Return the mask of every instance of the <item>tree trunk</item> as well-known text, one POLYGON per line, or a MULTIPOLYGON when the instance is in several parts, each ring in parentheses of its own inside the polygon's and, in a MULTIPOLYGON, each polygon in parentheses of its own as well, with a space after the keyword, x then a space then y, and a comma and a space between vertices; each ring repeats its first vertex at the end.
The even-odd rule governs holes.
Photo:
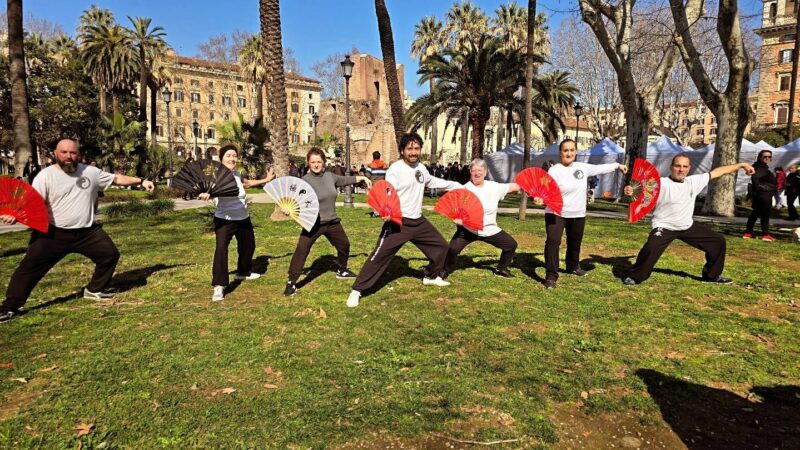
POLYGON ((375 0, 375 5, 379 31, 382 54, 392 117, 396 140, 399 149, 399 143, 402 136, 405 132, 405 128, 403 100, 399 85, 390 17, 384 1, 382 0, 375 0))
MULTIPOLYGON (((533 50, 535 42, 536 6, 536 0, 528 0, 527 27, 526 63, 525 70, 525 87, 523 93, 525 97, 524 105, 523 130, 524 137, 523 148, 523 169, 528 168, 531 162, 530 148, 532 143, 531 134, 532 110, 532 101, 534 69, 534 55, 533 50)), ((519 220, 523 221, 526 219, 527 207, 527 195, 523 192, 520 204, 519 213, 519 220)))
POLYGON ((158 144, 157 139, 158 137, 156 132, 157 122, 157 109, 156 105, 158 93, 158 89, 156 88, 154 84, 149 84, 150 102, 151 106, 150 113, 150 125, 149 129, 150 135, 151 146, 154 146, 158 144))
POLYGON ((268 124, 276 176, 284 176, 288 174, 288 139, 287 106, 283 55, 282 46, 282 36, 279 0, 259 0, 260 25, 262 44, 265 50, 267 64, 266 69, 266 78, 268 82, 267 108, 268 124))
POLYGON ((22 0, 8 0, 7 5, 8 35, 8 49, 9 53, 12 114, 14 140, 15 176, 21 177, 28 159, 32 155, 29 113, 28 109, 25 62, 22 0))
POLYGON ((263 82, 258 83, 256 101, 257 111, 256 120, 261 119, 263 120, 263 104, 264 100, 263 93, 263 82))
MULTIPOLYGON (((737 127, 735 117, 737 112, 721 109, 717 115, 718 119, 718 125, 717 140, 713 157, 712 167, 718 167, 738 163, 740 146, 744 133, 744 127, 737 127)), ((711 181, 708 186, 708 190, 702 210, 704 214, 732 217, 735 213, 735 186, 736 174, 728 174, 711 181)))
POLYGON ((488 120, 488 116, 478 111, 473 110, 470 119, 470 123, 472 130, 471 138, 472 148, 471 159, 483 158, 484 145, 485 139, 485 127, 488 120))
POLYGON ((624 106, 626 125, 626 156, 627 162, 631 162, 636 158, 646 158, 646 152, 651 118, 649 110, 645 107, 640 99, 634 97, 633 101, 626 102, 624 106))
POLYGON ((142 123, 142 127, 146 129, 147 113, 147 87, 148 73, 145 56, 144 48, 140 47, 139 55, 140 57, 140 71, 139 84, 140 88, 139 97, 139 110, 138 121, 142 123))
POLYGON ((460 164, 466 164, 467 154, 467 143, 469 131, 469 109, 465 109, 465 110, 461 119, 461 142, 459 160, 460 164))
POLYGON ((513 112, 512 107, 510 104, 507 110, 506 119, 507 141, 506 147, 512 145, 513 125, 513 112))
MULTIPOLYGON (((432 126, 431 133, 431 152, 430 163, 433 164, 437 163, 438 157, 438 115, 433 121, 431 125, 432 126)), ((432 94, 434 90, 434 81, 432 78, 429 82, 429 89, 432 94)))

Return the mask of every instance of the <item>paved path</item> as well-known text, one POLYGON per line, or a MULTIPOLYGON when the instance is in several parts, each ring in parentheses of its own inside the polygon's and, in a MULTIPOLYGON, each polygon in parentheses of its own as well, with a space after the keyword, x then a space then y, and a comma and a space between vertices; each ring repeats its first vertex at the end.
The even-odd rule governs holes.
MULTIPOLYGON (((744 217, 719 217, 695 215, 694 218, 700 222, 733 224, 741 225, 743 229, 748 218, 744 217)), ((609 218, 614 219, 627 220, 627 213, 615 211, 589 210, 587 216, 592 217, 609 218)), ((210 204, 200 200, 191 200, 175 199, 175 209, 180 210, 201 208, 210 204)), ((774 218, 770 220, 771 227, 788 229, 792 229, 800 226, 800 221, 790 221, 783 219, 776 219, 774 218)), ((266 193, 258 193, 249 195, 250 200, 255 203, 273 203, 266 193)), ((28 229, 21 225, 0 225, 0 234, 28 229)), ((517 208, 498 208, 498 213, 505 214, 515 215, 519 212, 517 208)), ((544 210, 540 209, 531 209, 527 212, 532 215, 536 215, 540 216, 544 214, 544 210)), ((366 208, 369 206, 365 203, 353 203, 356 208, 366 208)), ((424 204, 423 208, 429 211, 433 211, 433 206, 424 204)), ((343 203, 337 201, 337 207, 342 207, 343 203)), ((98 218, 102 218, 101 214, 98 218)))

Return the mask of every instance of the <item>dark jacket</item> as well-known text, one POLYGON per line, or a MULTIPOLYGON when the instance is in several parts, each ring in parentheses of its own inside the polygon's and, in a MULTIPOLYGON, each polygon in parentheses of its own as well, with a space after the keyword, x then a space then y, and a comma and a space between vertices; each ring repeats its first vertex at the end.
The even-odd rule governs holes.
POLYGON ((775 174, 769 169, 768 165, 760 161, 753 164, 753 168, 755 169, 755 173, 751 177, 751 189, 754 194, 768 194, 773 195, 777 191, 775 174))
POLYGON ((796 172, 794 173, 790 173, 786 176, 785 185, 785 193, 788 195, 795 195, 800 193, 800 173, 796 172))

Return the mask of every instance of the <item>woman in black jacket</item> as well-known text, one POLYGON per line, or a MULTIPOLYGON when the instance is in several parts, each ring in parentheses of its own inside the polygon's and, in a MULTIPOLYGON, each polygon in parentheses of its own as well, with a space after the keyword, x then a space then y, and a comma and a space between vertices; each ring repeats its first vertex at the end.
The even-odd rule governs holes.
POLYGON ((748 219, 746 230, 742 238, 748 239, 753 237, 753 231, 756 220, 760 218, 762 234, 762 240, 767 241, 772 241, 776 240, 769 234, 769 221, 772 204, 772 200, 777 189, 777 181, 775 176, 769 168, 768 164, 772 159, 772 152, 769 150, 761 150, 758 155, 757 160, 753 165, 755 172, 751 177, 752 211, 748 219))

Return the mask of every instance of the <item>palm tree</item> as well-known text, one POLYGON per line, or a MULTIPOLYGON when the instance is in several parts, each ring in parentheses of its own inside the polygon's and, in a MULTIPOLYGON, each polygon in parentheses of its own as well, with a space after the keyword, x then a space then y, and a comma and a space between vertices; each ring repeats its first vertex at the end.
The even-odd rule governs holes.
POLYGON ((255 176, 262 162, 263 153, 266 151, 265 146, 269 136, 268 131, 263 125, 262 119, 256 119, 252 125, 245 121, 243 116, 240 112, 236 118, 222 123, 218 128, 219 142, 224 145, 229 144, 235 144, 241 151, 241 159, 246 173, 251 176, 255 176))
POLYGON ((283 64, 282 37, 279 0, 259 0, 259 13, 261 38, 267 61, 266 72, 268 98, 267 107, 268 125, 271 147, 275 165, 276 176, 285 176, 288 171, 288 135, 287 104, 283 64))
POLYGON ((142 123, 137 121, 126 121, 124 117, 121 113, 115 111, 112 116, 103 116, 101 126, 100 124, 101 136, 105 141, 105 145, 111 151, 105 151, 99 160, 99 165, 113 165, 115 170, 122 173, 127 173, 130 168, 130 158, 135 155, 132 152, 136 146, 142 123))
MULTIPOLYGON (((418 71, 421 82, 436 79, 435 91, 422 97, 409 109, 409 120, 413 123, 421 123, 440 114, 446 114, 450 120, 467 109, 466 115, 472 130, 472 158, 479 158, 483 156, 484 130, 491 114, 491 108, 515 102, 514 93, 522 82, 524 61, 521 52, 502 50, 502 43, 499 39, 484 35, 475 42, 469 41, 458 49, 454 48, 448 49, 441 54, 426 58, 418 71)), ((462 133, 462 142, 465 137, 462 133)))
POLYGON ((93 4, 90 9, 83 11, 83 12, 80 18, 80 24, 77 29, 78 35, 84 34, 88 29, 91 26, 99 25, 112 26, 115 20, 112 12, 108 9, 100 8, 93 4))
POLYGON ((51 47, 51 53, 52 57, 57 64, 62 67, 74 56, 77 49, 77 45, 75 41, 72 37, 63 34, 53 38, 50 45, 51 47))
POLYGON ((382 52, 384 69, 387 82, 387 87, 389 95, 390 105, 394 128, 396 141, 399 145, 400 140, 405 131, 404 111, 402 94, 399 85, 390 17, 387 9, 384 0, 375 0, 375 5, 382 52))
MULTIPOLYGON (((433 16, 429 16, 422 19, 416 27, 412 43, 411 52, 412 56, 419 59, 420 63, 429 56, 439 53, 442 49, 444 45, 446 37, 444 31, 444 25, 433 16)), ((438 118, 434 118, 427 126, 431 126, 431 155, 430 159, 431 163, 437 163, 438 147, 438 118)), ((429 82, 429 92, 432 93, 434 88, 434 81, 432 78, 429 82)))
POLYGON ((159 26, 151 27, 152 19, 140 17, 133 18, 127 16, 132 25, 131 34, 132 42, 138 54, 139 70, 139 110, 138 121, 142 123, 146 131, 145 125, 147 118, 147 90, 149 73, 152 69, 153 61, 159 55, 165 52, 167 45, 164 39, 166 35, 163 28, 159 26))
POLYGON ((263 119, 263 87, 266 81, 266 65, 265 52, 262 43, 262 37, 259 35, 252 35, 248 37, 239 51, 238 60, 242 76, 248 79, 257 86, 256 104, 257 108, 256 119, 263 119))
POLYGON ((11 99, 14 140, 15 174, 21 175, 29 157, 32 153, 31 148, 30 123, 27 100, 27 93, 25 59, 22 0, 8 0, 7 5, 8 35, 8 45, 10 69, 11 99))
POLYGON ((560 119, 561 115, 575 104, 578 91, 577 87, 571 82, 569 73, 558 70, 557 71, 546 73, 533 79, 533 86, 532 101, 536 104, 546 109, 558 113, 547 117, 540 117, 539 123, 542 123, 542 132, 548 142, 553 142, 557 139, 559 128, 563 133, 564 125, 560 119))
POLYGON ((166 63, 166 56, 162 54, 152 60, 152 64, 150 69, 150 73, 147 81, 150 95, 150 102, 151 106, 150 115, 150 125, 149 129, 151 137, 150 141, 151 145, 155 145, 157 141, 157 135, 156 131, 157 123, 157 109, 155 105, 158 100, 158 94, 162 87, 170 83, 172 79, 172 73, 169 67, 166 63))
POLYGON ((81 53, 86 73, 90 76, 97 86, 100 92, 100 104, 101 114, 105 114, 107 110, 105 99, 105 93, 109 91, 112 93, 112 107, 114 112, 119 112, 119 94, 121 90, 128 88, 132 85, 139 65, 138 55, 134 49, 133 40, 128 30, 118 25, 100 25, 88 25, 81 37, 81 53))
POLYGON ((527 33, 527 11, 523 8, 517 5, 516 0, 510 3, 500 5, 495 11, 495 17, 490 20, 491 29, 494 34, 502 40, 504 48, 518 50, 526 47, 527 33))

